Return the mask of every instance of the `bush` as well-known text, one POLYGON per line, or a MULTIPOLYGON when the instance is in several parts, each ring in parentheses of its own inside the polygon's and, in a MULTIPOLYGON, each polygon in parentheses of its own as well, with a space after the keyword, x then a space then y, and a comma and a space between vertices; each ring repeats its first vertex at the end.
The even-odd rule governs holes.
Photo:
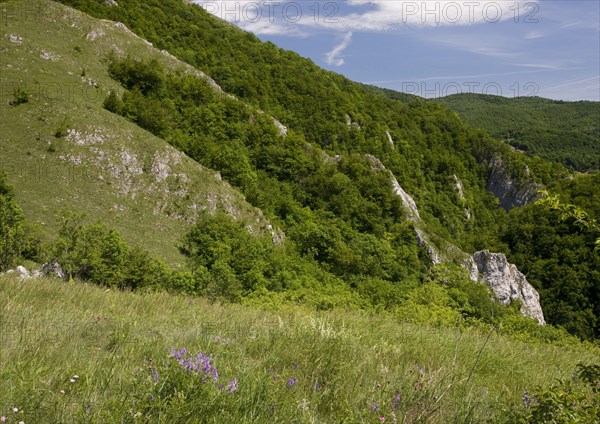
POLYGON ((16 88, 15 88, 13 93, 14 99, 8 103, 12 106, 17 106, 28 102, 29 100, 29 95, 25 87, 18 87, 16 88))
POLYGON ((137 248, 130 248, 122 237, 115 231, 99 223, 86 226, 82 224, 83 216, 65 210, 61 216, 62 225, 59 234, 50 251, 51 261, 55 261, 61 265, 65 272, 68 279, 77 278, 98 284, 131 289, 165 288, 169 286, 170 273, 167 267, 159 261, 150 257, 147 251, 137 248))
POLYGON ((24 217, 20 208, 14 199, 14 193, 12 187, 7 183, 5 174, 0 174, 0 271, 4 271, 13 266, 26 246, 26 240, 24 226, 24 217))

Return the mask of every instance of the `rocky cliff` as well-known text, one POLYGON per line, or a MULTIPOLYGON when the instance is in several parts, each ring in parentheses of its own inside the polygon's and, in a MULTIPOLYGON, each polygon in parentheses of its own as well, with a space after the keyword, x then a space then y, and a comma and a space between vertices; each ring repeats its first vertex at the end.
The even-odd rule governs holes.
POLYGON ((478 271, 480 276, 488 285, 502 303, 507 305, 518 299, 522 304, 521 313, 536 320, 541 325, 545 324, 543 312, 539 302, 539 294, 528 282, 524 274, 519 271, 515 265, 509 264, 505 255, 498 253, 491 253, 487 250, 477 252, 473 255, 473 259, 477 265, 478 271))
MULTIPOLYGON (((490 161, 491 167, 487 185, 487 190, 494 194, 500 201, 501 208, 508 210, 514 207, 522 207, 534 201, 538 198, 538 193, 543 187, 538 184, 530 178, 520 179, 513 176, 501 157, 495 156, 490 161)), ((525 170, 526 174, 528 174, 528 169, 525 170)))

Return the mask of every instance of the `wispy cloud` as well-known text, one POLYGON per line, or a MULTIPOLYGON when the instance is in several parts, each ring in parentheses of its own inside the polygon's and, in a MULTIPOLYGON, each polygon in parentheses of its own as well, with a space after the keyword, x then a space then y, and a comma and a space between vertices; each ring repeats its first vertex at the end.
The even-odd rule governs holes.
POLYGON ((564 81, 559 84, 548 87, 542 87, 540 94, 544 96, 544 97, 567 100, 587 100, 600 101, 600 76, 592 76, 592 77, 573 79, 564 81))
POLYGON ((525 36, 526 39, 536 39, 541 38, 544 36, 541 32, 535 31, 529 31, 525 36))
POLYGON ((349 45, 351 41, 352 37, 352 32, 347 32, 342 41, 333 49, 329 52, 325 54, 325 59, 327 63, 331 66, 340 66, 345 63, 344 59, 340 56, 343 52, 349 45))

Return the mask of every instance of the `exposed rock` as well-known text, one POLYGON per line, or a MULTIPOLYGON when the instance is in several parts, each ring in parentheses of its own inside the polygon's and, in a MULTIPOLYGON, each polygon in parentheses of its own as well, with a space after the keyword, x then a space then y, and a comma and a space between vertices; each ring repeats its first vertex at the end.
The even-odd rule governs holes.
POLYGON ((525 275, 520 272, 515 265, 509 264, 504 254, 496 253, 491 253, 487 250, 477 252, 473 255, 473 259, 476 264, 481 277, 488 285, 501 302, 506 305, 510 304, 513 301, 518 300, 522 302, 521 314, 535 319, 540 324, 544 326, 545 322, 542 309, 539 302, 539 294, 527 281, 525 275))
POLYGON ((58 278, 62 279, 66 278, 66 274, 59 263, 55 262, 48 263, 44 263, 40 270, 36 271, 36 274, 40 274, 46 276, 54 276, 58 278))
POLYGON ((82 76, 82 82, 83 82, 89 86, 92 87, 97 88, 100 86, 90 77, 86 77, 82 76))
POLYGON ((87 145, 103 144, 105 140, 104 136, 99 129, 94 128, 92 132, 80 132, 74 129, 68 129, 66 139, 71 142, 74 142, 75 144, 80 146, 87 145))
POLYGON ((388 132, 390 131, 386 131, 386 135, 389 143, 393 150, 394 146, 394 142, 392 137, 390 133, 388 132))
POLYGON ((353 121, 350 115, 346 114, 345 117, 346 124, 348 128, 357 130, 361 130, 361 128, 359 124, 353 121))
POLYGON ((285 235, 282 230, 278 229, 274 229, 271 224, 268 224, 266 228, 270 231, 273 244, 276 245, 282 245, 285 239, 285 235))
POLYGON ((520 181, 512 176, 501 158, 497 156, 490 160, 491 168, 487 186, 487 190, 494 194, 500 201, 500 205, 506 210, 516 207, 521 207, 531 203, 539 197, 538 191, 544 188, 529 178, 520 181))
POLYGON ((455 175, 453 175, 453 177, 455 184, 456 189, 459 197, 462 201, 466 201, 466 199, 464 195, 464 187, 461 180, 455 175))
POLYGON ((323 158, 323 163, 328 164, 336 164, 341 162, 342 158, 340 155, 331 156, 324 152, 322 152, 323 158))
POLYGON ((23 279, 28 279, 32 278, 31 274, 29 272, 24 266, 20 265, 15 268, 15 272, 19 274, 19 277, 23 279))
POLYGON ((8 35, 10 42, 17 44, 21 44, 23 40, 22 37, 15 35, 8 35))
POLYGON ((384 166, 379 159, 372 155, 368 154, 364 156, 371 162, 373 169, 382 170, 389 172, 391 179, 394 194, 395 194, 401 197, 403 205, 407 212, 407 215, 409 219, 416 222, 420 220, 420 216, 416 204, 413 199, 409 194, 405 192, 398 182, 394 175, 388 170, 384 166))
POLYGON ((287 135, 288 130, 287 129, 283 124, 273 117, 272 118, 272 119, 276 128, 277 128, 280 136, 286 137, 287 135))
POLYGON ((108 5, 109 6, 118 6, 118 5, 117 1, 113 0, 104 0, 104 3, 108 5))
POLYGON ((148 46, 153 46, 153 44, 145 39, 144 39, 140 37, 128 28, 125 24, 121 22, 116 22, 102 19, 101 22, 107 23, 123 31, 134 38, 136 38, 140 40, 146 44, 148 46))
POLYGON ((442 263, 441 257, 437 251, 432 245, 427 238, 426 234, 421 230, 415 227, 415 233, 417 241, 418 246, 426 250, 431 259, 432 264, 435 265, 442 263))
POLYGON ((102 28, 98 28, 91 31, 91 32, 87 34, 86 39, 90 41, 93 41, 100 37, 102 37, 106 34, 105 33, 102 28))
POLYGON ((54 62, 58 60, 59 60, 60 57, 59 56, 47 51, 43 50, 42 51, 39 58, 42 58, 44 60, 48 60, 54 62))
POLYGON ((473 257, 469 256, 467 257, 466 257, 461 265, 464 268, 469 272, 469 276, 471 280, 475 282, 479 280, 479 271, 478 266, 473 257))
MULTIPOLYGON (((465 204, 466 202, 466 198, 464 194, 464 186, 461 180, 455 175, 453 175, 453 178, 455 183, 455 187, 460 200, 465 204)), ((471 220, 472 216, 470 209, 466 206, 464 210, 466 220, 471 220)))

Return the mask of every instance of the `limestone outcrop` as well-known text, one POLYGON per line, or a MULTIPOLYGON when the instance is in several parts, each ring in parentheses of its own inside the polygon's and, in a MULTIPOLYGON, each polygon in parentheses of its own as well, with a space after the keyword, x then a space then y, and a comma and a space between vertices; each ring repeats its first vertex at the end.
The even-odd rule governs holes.
POLYGON ((490 288, 502 303, 507 305, 518 299, 522 304, 521 313, 536 320, 541 325, 545 324, 543 312, 539 300, 539 294, 529 283, 524 274, 520 272, 514 264, 508 263, 506 256, 500 253, 492 253, 487 250, 483 250, 475 253, 473 259, 477 265, 480 278, 487 283, 490 288))

